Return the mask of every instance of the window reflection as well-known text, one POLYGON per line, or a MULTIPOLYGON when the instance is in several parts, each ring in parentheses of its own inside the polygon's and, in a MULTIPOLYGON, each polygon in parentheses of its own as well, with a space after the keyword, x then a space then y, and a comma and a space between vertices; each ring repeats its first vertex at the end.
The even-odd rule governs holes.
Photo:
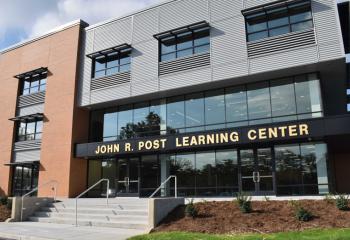
MULTIPOLYGON (((227 128, 231 128, 249 125, 322 117, 322 100, 320 90, 320 85, 317 74, 308 74, 293 77, 214 90, 143 102, 111 109, 94 111, 91 116, 91 124, 90 135, 92 141, 108 141, 163 134, 166 133, 170 134, 227 128)), ((23 131, 21 126, 19 131, 23 131)))

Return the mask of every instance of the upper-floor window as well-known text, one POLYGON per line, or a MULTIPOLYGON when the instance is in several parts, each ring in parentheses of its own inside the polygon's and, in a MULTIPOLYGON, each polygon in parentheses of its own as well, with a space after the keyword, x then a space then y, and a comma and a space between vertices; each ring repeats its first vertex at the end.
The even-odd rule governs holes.
POLYGON ((247 40, 249 42, 280 35, 292 32, 295 32, 313 28, 313 24, 311 6, 310 0, 309 2, 304 0, 296 2, 287 4, 279 5, 279 7, 266 7, 245 15, 246 24, 247 40))
POLYGON ((20 122, 18 124, 17 138, 17 141, 25 141, 41 139, 42 135, 43 121, 41 120, 36 121, 20 122))
POLYGON ((125 50, 116 51, 98 56, 93 59, 93 78, 96 78, 115 74, 123 72, 127 72, 130 71, 131 59, 130 55, 131 51, 131 49, 123 49, 125 50))
POLYGON ((46 89, 46 74, 38 74, 40 75, 36 75, 29 77, 24 78, 22 85, 21 94, 22 95, 26 95, 35 93, 43 91, 47 90, 46 89))
POLYGON ((196 54, 205 53, 209 52, 210 46, 210 28, 207 26, 201 28, 195 29, 187 29, 183 31, 177 33, 171 32, 170 36, 163 38, 159 39, 160 43, 160 62, 175 60, 175 59, 190 56, 196 54))

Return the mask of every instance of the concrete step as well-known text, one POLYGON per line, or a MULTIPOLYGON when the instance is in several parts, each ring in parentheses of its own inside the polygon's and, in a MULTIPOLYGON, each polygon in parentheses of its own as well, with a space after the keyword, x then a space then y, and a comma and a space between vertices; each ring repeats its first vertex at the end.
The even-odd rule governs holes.
MULTIPOLYGON (((116 215, 112 214, 106 215, 108 214, 85 214, 79 213, 78 217, 80 218, 78 219, 93 219, 97 220, 114 221, 140 221, 148 222, 148 216, 132 215, 121 215, 123 214, 116 215)), ((37 217, 43 217, 64 218, 68 218, 75 219, 75 213, 65 213, 45 212, 35 212, 34 216, 37 217)))
MULTIPOLYGON (((109 204, 107 207, 106 203, 101 205, 93 205, 81 204, 79 201, 78 206, 78 208, 89 208, 93 207, 95 209, 115 209, 119 210, 146 209, 144 210, 148 209, 148 204, 140 203, 141 204, 134 203, 128 204, 130 203, 122 204, 109 204)), ((75 202, 74 204, 58 203, 50 203, 52 204, 48 204, 47 207, 55 208, 59 209, 68 208, 74 208, 75 210, 75 202)))
MULTIPOLYGON (((94 208, 78 207, 78 213, 89 214, 97 214, 118 215, 133 215, 148 216, 148 210, 144 209, 131 209, 133 210, 125 209, 104 208, 94 208)), ((66 213, 75 213, 75 208, 61 208, 47 207, 43 207, 42 206, 41 211, 47 212, 66 213)))
MULTIPOLYGON (((148 228, 148 224, 144 222, 130 221, 96 221, 96 219, 79 219, 79 215, 78 217, 78 225, 81 226, 85 226, 106 227, 114 228, 135 229, 146 229, 148 228)), ((75 225, 75 219, 68 218, 38 217, 29 217, 29 221, 34 222, 50 223, 75 225)))

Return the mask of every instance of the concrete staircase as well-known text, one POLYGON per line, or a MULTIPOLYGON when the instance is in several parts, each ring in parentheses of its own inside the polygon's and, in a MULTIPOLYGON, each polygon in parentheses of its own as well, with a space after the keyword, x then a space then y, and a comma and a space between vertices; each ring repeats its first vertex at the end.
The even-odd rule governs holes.
MULTIPOLYGON (((148 199, 130 198, 113 198, 109 200, 109 206, 106 205, 106 199, 78 199, 78 225, 82 226, 109 227, 114 228, 131 229, 135 229, 147 231, 149 229, 148 216, 148 199)), ((66 224, 75 225, 75 199, 65 199, 58 202, 49 204, 48 206, 43 207, 32 216, 27 219, 28 221, 35 222, 66 224)))

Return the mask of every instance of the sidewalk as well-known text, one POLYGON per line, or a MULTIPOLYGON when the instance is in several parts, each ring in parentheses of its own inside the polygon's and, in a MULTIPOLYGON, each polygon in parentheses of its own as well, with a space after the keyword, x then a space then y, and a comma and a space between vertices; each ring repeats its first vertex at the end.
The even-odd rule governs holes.
POLYGON ((145 232, 139 230, 133 229, 134 230, 126 229, 109 228, 91 227, 76 227, 72 225, 56 224, 48 223, 26 222, 17 222, 15 223, 0 223, 0 239, 4 239, 29 240, 42 240, 47 239, 56 240, 60 239, 75 240, 95 240, 99 239, 108 240, 124 240, 130 237, 135 235, 144 234, 145 232))

